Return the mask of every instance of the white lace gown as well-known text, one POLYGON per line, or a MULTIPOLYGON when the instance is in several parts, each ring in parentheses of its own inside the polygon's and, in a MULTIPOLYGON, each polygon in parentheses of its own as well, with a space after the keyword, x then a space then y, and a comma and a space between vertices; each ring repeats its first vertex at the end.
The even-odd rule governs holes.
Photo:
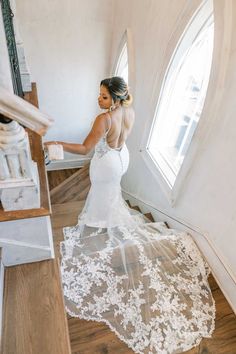
POLYGON ((203 337, 210 337, 214 329, 215 307, 207 279, 209 270, 196 245, 188 234, 172 229, 167 229, 164 223, 157 222, 151 223, 139 214, 134 214, 122 199, 120 183, 122 175, 126 172, 129 162, 129 154, 125 144, 121 150, 111 149, 106 142, 105 135, 96 146, 94 155, 90 167, 91 188, 83 210, 76 226, 64 228, 65 241, 61 243, 62 262, 61 268, 66 310, 72 316, 106 323, 135 353, 146 354, 161 354, 180 353, 198 345, 203 337))

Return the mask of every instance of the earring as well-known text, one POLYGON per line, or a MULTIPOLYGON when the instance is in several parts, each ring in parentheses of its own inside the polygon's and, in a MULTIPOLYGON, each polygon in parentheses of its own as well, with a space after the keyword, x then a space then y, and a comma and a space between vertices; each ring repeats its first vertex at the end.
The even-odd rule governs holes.
POLYGON ((115 110, 116 106, 115 105, 111 105, 109 108, 109 110, 110 112, 114 110, 115 110))
POLYGON ((110 112, 114 110, 116 107, 116 106, 113 99, 112 100, 112 104, 109 108, 109 110, 110 112))

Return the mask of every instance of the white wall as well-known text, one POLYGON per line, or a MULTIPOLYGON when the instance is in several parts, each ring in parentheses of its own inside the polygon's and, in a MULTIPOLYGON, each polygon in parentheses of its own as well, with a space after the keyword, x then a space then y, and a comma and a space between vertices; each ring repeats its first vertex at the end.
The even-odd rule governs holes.
MULTIPOLYGON (((199 243, 224 291, 231 304, 236 308, 236 211, 236 189, 235 185, 236 175, 236 121, 235 117, 236 107, 235 93, 236 89, 236 5, 235 1, 214 1, 215 21, 215 40, 212 71, 206 102, 195 141, 195 148, 190 151, 193 161, 189 166, 184 178, 181 190, 173 207, 171 206, 157 181, 146 166, 139 150, 145 128, 148 121, 153 119, 156 104, 164 74, 171 56, 179 38, 192 15, 202 1, 195 0, 167 0, 163 1, 149 0, 129 1, 121 0, 115 3, 115 11, 117 15, 115 20, 111 66, 114 62, 121 37, 127 26, 132 30, 135 52, 135 77, 131 77, 130 85, 135 97, 136 122, 134 130, 128 142, 131 155, 131 164, 123 182, 124 190, 128 191, 142 207, 144 201, 178 221, 199 232, 203 236, 203 241, 199 243)), ((161 219, 166 219, 165 215, 157 213, 161 219)))
POLYGON ((109 74, 110 50, 111 46, 113 13, 113 0, 68 0, 64 1, 32 0, 16 0, 17 20, 24 44, 26 57, 32 77, 32 81, 37 82, 40 109, 47 113, 55 119, 55 123, 46 136, 46 140, 56 139, 81 142, 86 135, 95 117, 99 112, 97 105, 97 99, 100 81, 109 74))

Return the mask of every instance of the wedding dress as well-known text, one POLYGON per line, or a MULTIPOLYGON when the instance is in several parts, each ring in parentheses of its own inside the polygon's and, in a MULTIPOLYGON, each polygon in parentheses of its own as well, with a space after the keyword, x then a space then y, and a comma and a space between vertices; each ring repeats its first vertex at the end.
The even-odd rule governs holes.
POLYGON ((144 216, 129 209, 122 197, 120 183, 122 175, 126 172, 129 162, 129 154, 126 145, 119 149, 110 149, 105 135, 96 146, 90 167, 91 188, 85 204, 76 226, 64 228, 65 241, 61 243, 61 270, 66 310, 71 316, 106 323, 135 353, 146 354, 161 354, 180 353, 198 345, 203 337, 210 337, 214 329, 215 307, 207 279, 209 272, 208 267, 191 237, 187 233, 167 228, 164 223, 147 221, 144 216))

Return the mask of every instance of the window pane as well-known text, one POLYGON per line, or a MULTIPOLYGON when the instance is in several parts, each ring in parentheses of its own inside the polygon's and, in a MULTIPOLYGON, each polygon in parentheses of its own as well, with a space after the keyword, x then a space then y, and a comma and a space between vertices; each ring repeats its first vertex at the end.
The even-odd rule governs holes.
POLYGON ((127 84, 128 82, 128 58, 127 43, 125 43, 123 47, 120 55, 118 60, 117 67, 115 73, 116 76, 120 76, 124 79, 127 84))
POLYGON ((155 122, 152 130, 148 148, 152 157, 162 171, 171 186, 173 186, 176 177, 179 171, 189 146, 200 117, 203 107, 209 80, 213 48, 213 39, 214 33, 213 16, 210 16, 201 27, 198 33, 194 36, 192 41, 180 56, 181 44, 176 52, 168 71, 158 108, 155 122))

